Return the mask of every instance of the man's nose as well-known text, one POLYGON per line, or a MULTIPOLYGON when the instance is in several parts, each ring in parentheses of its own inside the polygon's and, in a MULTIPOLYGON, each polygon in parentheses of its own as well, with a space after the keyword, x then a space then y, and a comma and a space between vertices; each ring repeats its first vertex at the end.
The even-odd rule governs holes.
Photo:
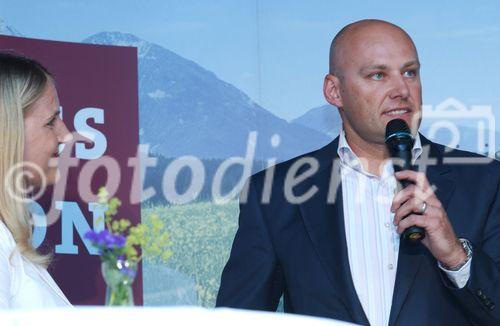
POLYGON ((410 90, 408 86, 407 82, 403 76, 400 76, 392 78, 392 83, 393 83, 390 95, 391 98, 395 99, 399 98, 402 99, 406 99, 408 98, 410 94, 410 90))

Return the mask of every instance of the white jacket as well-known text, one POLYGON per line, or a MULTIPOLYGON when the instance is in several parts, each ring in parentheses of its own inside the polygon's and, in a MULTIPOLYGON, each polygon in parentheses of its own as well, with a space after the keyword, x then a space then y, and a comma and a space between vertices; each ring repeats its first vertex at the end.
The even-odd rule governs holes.
POLYGON ((4 223, 0 221, 0 308, 37 308, 50 307, 71 306, 71 304, 46 270, 42 267, 35 265, 21 255, 17 249, 12 235, 4 223))

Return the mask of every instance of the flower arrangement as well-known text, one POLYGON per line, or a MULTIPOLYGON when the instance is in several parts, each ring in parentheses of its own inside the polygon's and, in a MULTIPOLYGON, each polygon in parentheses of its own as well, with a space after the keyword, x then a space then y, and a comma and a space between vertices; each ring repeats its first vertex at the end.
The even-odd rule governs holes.
POLYGON ((104 218, 106 229, 100 232, 88 231, 84 236, 97 248, 101 259, 103 276, 107 285, 106 296, 106 305, 133 305, 132 284, 135 278, 138 264, 143 258, 166 262, 172 254, 169 234, 165 229, 164 223, 157 215, 153 214, 148 222, 134 225, 127 219, 115 219, 121 201, 116 197, 109 199, 109 195, 105 188, 101 187, 98 193, 98 204, 105 208, 104 218))

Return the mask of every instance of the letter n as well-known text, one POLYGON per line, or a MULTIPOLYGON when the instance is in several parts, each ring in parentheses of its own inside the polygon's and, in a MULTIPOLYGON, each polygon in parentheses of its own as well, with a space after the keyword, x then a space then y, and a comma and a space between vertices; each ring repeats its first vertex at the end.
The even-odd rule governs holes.
MULTIPOLYGON (((89 240, 84 238, 85 233, 89 231, 90 227, 84 215, 76 202, 56 201, 56 209, 61 210, 61 244, 55 245, 55 252, 59 254, 78 254, 78 247, 74 243, 73 234, 74 236, 73 226, 82 240, 89 254, 93 255, 97 255, 98 253, 97 249, 93 247, 89 240)), ((95 203, 89 203, 88 206, 89 211, 93 213, 93 230, 97 232, 104 230, 105 223, 103 218, 106 207, 95 203)))

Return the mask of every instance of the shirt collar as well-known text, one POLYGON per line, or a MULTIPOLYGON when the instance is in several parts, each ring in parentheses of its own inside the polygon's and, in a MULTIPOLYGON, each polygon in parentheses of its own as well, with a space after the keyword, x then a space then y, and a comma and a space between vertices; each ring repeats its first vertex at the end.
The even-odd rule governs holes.
MULTIPOLYGON (((345 136, 345 132, 342 127, 339 137, 339 143, 337 153, 339 157, 342 164, 346 165, 355 170, 367 175, 372 175, 363 169, 362 165, 358 157, 352 150, 349 145, 345 136)), ((422 152, 421 140, 418 131, 414 139, 414 144, 412 150, 412 165, 418 159, 422 152)), ((384 164, 384 170, 382 175, 389 174, 393 175, 393 168, 392 164, 384 164)))

